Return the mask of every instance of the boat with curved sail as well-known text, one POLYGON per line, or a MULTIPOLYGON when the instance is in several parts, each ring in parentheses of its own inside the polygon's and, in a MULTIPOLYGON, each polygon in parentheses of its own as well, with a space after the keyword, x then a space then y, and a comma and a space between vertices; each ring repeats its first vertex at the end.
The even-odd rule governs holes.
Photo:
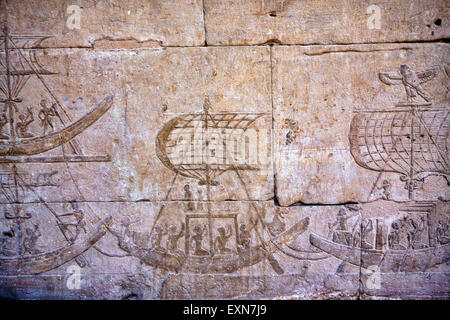
MULTIPOLYGON (((88 205, 85 210, 79 208, 76 201, 71 202, 72 209, 60 214, 39 195, 38 188, 45 186, 51 188, 60 186, 49 179, 59 171, 42 172, 43 182, 39 177, 35 183, 30 183, 27 172, 17 168, 16 164, 37 163, 80 162, 91 162, 110 161, 109 155, 84 155, 76 138, 110 109, 113 103, 113 96, 109 95, 95 107, 77 121, 73 121, 46 83, 43 76, 57 74, 41 66, 36 55, 41 42, 50 36, 22 35, 11 35, 5 23, 0 40, 1 49, 0 54, 0 102, 3 106, 0 116, 0 162, 3 168, 7 166, 10 170, 0 172, 0 196, 9 204, 2 208, 5 223, 0 234, 0 275, 25 275, 46 272, 73 260, 81 267, 88 265, 83 253, 94 245, 98 240, 104 236, 111 218, 101 219, 88 205), (42 236, 39 225, 40 219, 33 219, 33 213, 26 211, 29 205, 24 203, 23 197, 34 197, 44 210, 39 213, 48 212, 65 240, 66 244, 56 249, 39 249, 38 239, 42 236), (19 95, 26 84, 31 77, 36 77, 53 102, 51 106, 47 106, 46 96, 42 94, 38 112, 34 112, 30 106, 23 113, 23 98, 19 95), (36 113, 44 132, 40 135, 27 130, 34 119, 36 113), (90 212, 98 223, 88 230, 85 217, 86 211, 90 212), (62 146, 62 154, 42 154, 62 146), (63 145, 68 143, 72 152, 66 154, 63 145)), ((72 175, 71 181, 77 185, 72 175)))

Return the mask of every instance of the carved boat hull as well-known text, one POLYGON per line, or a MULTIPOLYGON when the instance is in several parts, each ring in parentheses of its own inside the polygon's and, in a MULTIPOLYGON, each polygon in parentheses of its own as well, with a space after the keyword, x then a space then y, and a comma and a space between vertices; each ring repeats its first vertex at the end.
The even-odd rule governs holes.
POLYGON ((333 242, 319 236, 311 233, 310 238, 311 244, 325 252, 330 254, 341 260, 357 266, 361 266, 366 269, 372 266, 378 266, 381 272, 400 272, 423 271, 431 267, 447 262, 450 257, 450 244, 442 245, 425 249, 395 250, 389 250, 385 251, 377 250, 370 250, 351 247, 333 242))
POLYGON ((133 256, 139 258, 143 264, 169 271, 197 273, 231 273, 243 268, 254 265, 266 259, 271 263, 277 273, 282 273, 281 267, 273 265, 276 263, 271 255, 278 250, 278 248, 291 241, 307 230, 309 223, 309 218, 305 218, 286 231, 262 245, 251 247, 247 253, 241 249, 238 254, 234 253, 211 256, 186 256, 183 252, 175 253, 169 253, 162 249, 144 249, 130 243, 119 242, 119 246, 133 256))
POLYGON ((106 218, 99 223, 92 231, 79 240, 50 252, 40 254, 17 257, 4 257, 0 258, 0 275, 22 275, 37 274, 51 270, 58 267, 75 258, 86 251, 105 235, 106 231, 105 224, 109 222, 111 218, 106 218))
POLYGON ((78 120, 60 131, 54 132, 44 136, 27 139, 18 140, 13 142, 9 141, 0 141, 0 156, 9 156, 36 155, 53 149, 69 141, 82 132, 96 121, 105 113, 109 110, 113 102, 113 96, 107 96, 104 100, 88 113, 78 120))

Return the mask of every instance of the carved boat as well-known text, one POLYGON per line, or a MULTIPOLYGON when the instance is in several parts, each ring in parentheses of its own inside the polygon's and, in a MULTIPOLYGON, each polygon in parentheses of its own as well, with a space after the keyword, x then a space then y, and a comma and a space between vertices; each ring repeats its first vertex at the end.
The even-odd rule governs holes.
POLYGON ((243 268, 254 265, 266 259, 268 259, 276 272, 280 274, 284 272, 272 256, 280 247, 292 241, 306 230, 309 224, 308 216, 300 221, 283 233, 261 245, 251 247, 247 252, 241 249, 238 253, 202 257, 200 256, 186 256, 183 252, 171 253, 162 248, 154 248, 150 249, 142 248, 132 243, 119 239, 119 247, 131 255, 140 259, 142 263, 169 271, 200 273, 231 273, 243 268))
POLYGON ((2 141, 0 139, 0 156, 10 156, 33 155, 39 154, 53 149, 69 141, 82 132, 96 121, 105 113, 109 110, 113 102, 113 96, 108 96, 92 110, 77 121, 61 130, 44 136, 13 141, 12 140, 2 141))
POLYGON ((381 272, 400 272, 423 271, 433 266, 447 262, 450 257, 450 244, 436 246, 424 249, 398 250, 386 250, 386 251, 371 249, 362 249, 341 244, 336 243, 319 236, 311 233, 310 238, 311 244, 327 253, 331 254, 337 258, 356 266, 360 266, 367 269, 372 266, 378 266, 381 272))
POLYGON ((0 274, 5 275, 21 275, 36 274, 48 271, 56 268, 77 257, 95 244, 100 238, 104 236, 107 230, 105 225, 108 224, 111 219, 110 217, 104 219, 86 235, 84 237, 73 243, 68 244, 52 251, 40 254, 30 255, 26 255, 19 257, 0 257, 0 274))
POLYGON ((266 259, 267 259, 274 270, 278 274, 283 274, 284 271, 272 255, 284 245, 296 239, 301 234, 307 230, 309 223, 309 218, 306 217, 284 232, 261 245, 251 247, 246 253, 245 250, 239 250, 238 254, 228 254, 215 257, 189 257, 183 271, 198 273, 232 273, 245 267, 249 267, 257 264, 266 259))

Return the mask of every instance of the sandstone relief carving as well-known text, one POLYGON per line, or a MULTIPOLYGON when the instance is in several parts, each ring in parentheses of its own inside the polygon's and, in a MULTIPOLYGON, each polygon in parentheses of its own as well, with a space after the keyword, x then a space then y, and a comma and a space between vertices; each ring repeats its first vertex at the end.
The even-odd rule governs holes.
MULTIPOLYGON (((351 152, 356 162, 363 168, 380 172, 373 186, 369 200, 384 172, 393 172, 401 174, 400 180, 404 182, 410 200, 414 200, 414 190, 421 188, 426 177, 433 175, 444 176, 449 184, 448 140, 449 130, 449 124, 448 120, 449 112, 448 108, 431 108, 431 98, 420 85, 420 81, 427 81, 435 77, 439 69, 437 66, 418 73, 413 72, 407 65, 400 65, 400 74, 383 73, 378 74, 382 83, 393 84, 398 81, 404 85, 407 95, 407 102, 401 102, 393 109, 376 110, 372 109, 359 112, 352 120, 349 136, 351 152), (426 102, 417 102, 413 100, 419 94, 426 102)), ((384 197, 388 197, 389 191, 388 180, 383 180, 384 197)))
MULTIPOLYGON (((406 9, 396 5, 391 15, 380 3, 381 25, 367 29, 367 4, 355 0, 323 1, 293 1, 245 2, 133 0, 134 10, 127 1, 93 2, 83 8, 79 27, 57 29, 46 13, 28 22, 37 2, 18 5, 0 0, 0 7, 9 9, 0 33, 0 297, 27 298, 268 299, 361 299, 377 297, 448 297, 450 237, 449 177, 449 45, 445 42, 447 19, 441 20, 442 3, 432 0, 428 11, 416 0, 406 9), (83 277, 80 290, 67 287, 68 267, 80 268, 83 277), (375 287, 368 281, 374 273, 380 280, 375 287), (37 33, 54 30, 55 37, 37 33), (419 19, 433 25, 415 25, 419 19), (405 19, 397 20, 401 8, 405 19)), ((50 8, 59 1, 49 0, 43 7, 50 8)), ((67 18, 58 6, 55 16, 67 18)))
POLYGON ((375 266, 382 272, 398 272, 425 271, 434 266, 447 262, 449 258, 449 250, 446 233, 448 221, 448 208, 441 198, 431 202, 415 201, 414 192, 424 184, 427 177, 431 175, 440 175, 448 179, 449 170, 448 159, 449 112, 447 108, 431 108, 432 101, 430 95, 421 87, 419 83, 433 79, 440 69, 435 67, 417 73, 410 70, 409 65, 403 64, 400 68, 400 73, 379 73, 380 80, 386 84, 404 84, 408 101, 398 103, 393 109, 359 111, 352 121, 349 136, 351 152, 356 162, 362 167, 380 172, 367 199, 371 200, 373 192, 377 189, 382 191, 382 199, 390 200, 390 182, 384 179, 380 188, 376 188, 384 172, 394 172, 400 174, 400 180, 405 183, 405 187, 408 191, 409 199, 399 211, 388 215, 388 219, 358 219, 353 227, 348 226, 347 221, 351 216, 341 208, 337 214, 335 223, 329 225, 331 236, 327 238, 311 233, 310 240, 314 246, 346 262, 365 268, 375 266), (423 97, 424 103, 413 99, 418 96, 423 97))
MULTIPOLYGON (((138 258, 145 264, 170 271, 194 273, 232 273, 242 268, 249 267, 267 259, 275 272, 281 275, 284 271, 272 254, 307 230, 309 218, 303 219, 286 230, 284 225, 275 229, 274 222, 267 226, 257 205, 251 206, 251 210, 255 216, 255 220, 249 219, 245 212, 226 214, 215 213, 211 199, 211 193, 218 184, 215 178, 223 174, 233 174, 237 176, 244 192, 248 195, 248 191, 240 172, 248 170, 258 170, 257 166, 237 161, 236 152, 240 152, 240 146, 235 144, 234 135, 241 135, 263 114, 253 113, 213 113, 209 100, 206 96, 202 113, 181 115, 169 121, 158 134, 156 139, 157 155, 163 164, 175 174, 165 199, 167 199, 173 186, 177 181, 178 176, 188 177, 198 182, 198 186, 206 189, 206 201, 194 202, 189 184, 184 186, 186 206, 185 211, 177 223, 169 225, 159 222, 166 213, 164 204, 158 212, 151 230, 142 235, 139 242, 127 232, 115 232, 121 249, 138 258), (213 152, 205 154, 201 151, 210 148, 213 144, 217 145, 213 152), (271 235, 267 241, 264 236, 265 231, 271 235), (167 235, 167 240, 164 245, 162 238, 167 235), (184 246, 178 244, 184 237, 184 246)), ((174 212, 169 212, 172 218, 174 212)))
POLYGON ((2 207, 2 219, 6 219, 9 230, 4 231, 1 238, 0 253, 0 273, 8 275, 36 274, 51 270, 73 259, 82 267, 88 264, 82 254, 96 243, 106 232, 105 228, 111 217, 99 218, 97 225, 88 228, 84 219, 85 214, 74 201, 71 211, 60 214, 40 196, 39 187, 58 187, 60 183, 53 179, 58 171, 41 172, 35 179, 26 173, 22 173, 17 167, 23 163, 94 162, 111 160, 108 155, 83 155, 80 142, 75 138, 110 109, 113 101, 112 95, 107 97, 87 114, 77 121, 73 122, 45 81, 44 76, 54 75, 55 73, 44 68, 37 60, 33 49, 49 36, 19 35, 10 34, 6 23, 0 40, 3 49, 0 55, 1 79, 0 84, 2 111, 0 150, 0 162, 8 167, 10 171, 2 171, 0 189, 9 206, 2 207), (21 196, 30 192, 35 198, 50 214, 54 220, 54 228, 58 228, 66 241, 59 248, 40 248, 35 244, 44 232, 39 223, 42 218, 34 216, 34 212, 24 211, 21 206, 21 196), (47 106, 47 101, 43 98, 38 106, 27 106, 20 93, 31 77, 36 77, 41 83, 44 94, 52 99, 52 106, 47 106), (42 132, 32 132, 28 126, 38 118, 42 132), (42 153, 61 147, 62 155, 46 155, 42 153), (70 147, 70 153, 63 147, 66 142, 70 147))

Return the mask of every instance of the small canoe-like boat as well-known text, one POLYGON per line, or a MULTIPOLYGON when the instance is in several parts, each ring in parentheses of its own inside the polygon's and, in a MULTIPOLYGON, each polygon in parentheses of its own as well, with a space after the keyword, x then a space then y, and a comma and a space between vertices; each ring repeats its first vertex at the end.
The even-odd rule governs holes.
POLYGON ((64 128, 59 131, 51 133, 47 135, 28 139, 27 138, 14 141, 0 141, 0 156, 9 156, 36 155, 53 149, 69 141, 82 132, 96 121, 105 113, 109 110, 113 102, 113 96, 108 96, 92 110, 77 121, 64 128))
POLYGON ((18 257, 0 257, 0 274, 5 275, 22 275, 37 274, 51 270, 56 268, 75 258, 90 248, 101 238, 106 234, 106 225, 110 222, 111 218, 109 217, 102 220, 93 230, 77 241, 68 244, 52 251, 33 255, 26 255, 18 257))
POLYGON ((371 249, 364 249, 348 246, 331 241, 317 235, 310 233, 310 240, 311 244, 325 252, 330 254, 341 260, 347 262, 356 266, 360 266, 367 269, 372 266, 377 266, 381 272, 401 272, 424 271, 431 267, 447 262, 450 257, 450 244, 436 246, 424 249, 396 250, 386 250, 386 251, 371 249))

